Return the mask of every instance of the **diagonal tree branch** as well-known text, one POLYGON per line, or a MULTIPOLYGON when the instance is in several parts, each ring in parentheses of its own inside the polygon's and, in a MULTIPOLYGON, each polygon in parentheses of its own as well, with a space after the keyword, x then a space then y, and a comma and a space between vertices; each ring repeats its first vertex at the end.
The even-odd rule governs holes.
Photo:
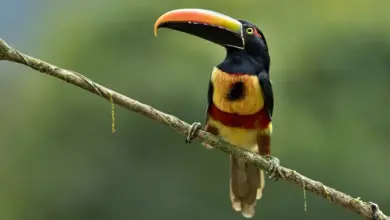
MULTIPOLYGON (((13 62, 22 64, 40 72, 50 75, 79 87, 113 102, 129 110, 136 112, 156 121, 166 125, 172 128, 183 135, 187 135, 190 129, 190 125, 174 116, 159 111, 150 106, 137 101, 107 88, 96 83, 84 76, 78 73, 58 67, 43 61, 24 54, 11 47, 0 38, 0 60, 7 60, 13 62)), ((285 180, 301 187, 305 190, 320 196, 335 204, 342 206, 360 215, 366 219, 379 220, 390 220, 390 217, 384 214, 375 203, 370 202, 366 202, 330 187, 326 186, 320 182, 311 179, 300 174, 294 170, 280 166, 280 172, 285 180)), ((200 129, 195 135, 195 139, 205 142, 226 153, 243 158, 255 164, 259 167, 265 170, 270 170, 270 164, 268 160, 256 154, 230 144, 220 138, 200 129)))

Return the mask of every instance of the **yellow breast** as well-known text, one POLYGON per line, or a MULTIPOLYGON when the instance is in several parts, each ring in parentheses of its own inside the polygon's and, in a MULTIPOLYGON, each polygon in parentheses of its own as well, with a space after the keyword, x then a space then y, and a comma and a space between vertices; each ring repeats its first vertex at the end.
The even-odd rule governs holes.
POLYGON ((263 96, 258 78, 256 76, 244 74, 229 74, 222 71, 215 67, 211 77, 211 80, 214 89, 212 99, 216 107, 222 111, 229 113, 235 113, 243 115, 250 115, 255 113, 261 110, 264 105, 264 101, 263 96), (232 85, 232 84, 239 82, 242 82, 244 85, 244 97, 241 99, 233 101, 227 99, 227 95, 232 85))
POLYGON ((251 129, 235 128, 227 126, 226 126, 210 117, 208 121, 211 125, 218 129, 219 133, 220 136, 230 143, 247 149, 254 152, 257 152, 257 136, 259 132, 259 130, 251 129))

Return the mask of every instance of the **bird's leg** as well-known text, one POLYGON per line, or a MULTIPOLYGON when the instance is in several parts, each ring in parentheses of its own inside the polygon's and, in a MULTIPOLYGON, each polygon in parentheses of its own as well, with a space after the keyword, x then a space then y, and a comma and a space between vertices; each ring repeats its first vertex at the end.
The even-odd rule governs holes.
MULTIPOLYGON (((186 143, 191 143, 192 139, 193 140, 195 135, 197 131, 201 129, 201 123, 197 122, 194 122, 189 129, 187 136, 185 140, 186 143)), ((219 135, 219 133, 218 129, 208 123, 206 123, 206 125, 204 129, 204 131, 208 132, 214 135, 219 135)), ((213 147, 207 143, 206 142, 202 142, 202 145, 206 147, 208 149, 212 149, 213 147)))
MULTIPOLYGON (((211 125, 211 124, 207 122, 205 127, 205 131, 210 133, 214 135, 219 135, 219 130, 215 127, 211 125)), ((213 147, 207 143, 205 142, 203 142, 202 145, 206 147, 208 149, 212 149, 213 147)))
POLYGON ((280 170, 280 160, 277 158, 270 155, 270 149, 271 137, 270 132, 262 132, 258 134, 257 140, 257 144, 259 149, 259 153, 268 160, 270 167, 266 174, 268 174, 270 179, 272 179, 276 181, 281 177, 284 179, 285 178, 281 171, 280 170))
POLYGON ((201 123, 199 122, 194 122, 190 127, 186 138, 185 141, 187 143, 191 143, 195 136, 196 132, 200 129, 201 129, 201 123))

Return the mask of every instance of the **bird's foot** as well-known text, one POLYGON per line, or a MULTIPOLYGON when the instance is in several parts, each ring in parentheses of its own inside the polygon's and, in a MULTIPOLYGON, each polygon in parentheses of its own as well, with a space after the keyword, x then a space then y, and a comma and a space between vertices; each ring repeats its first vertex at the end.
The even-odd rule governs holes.
POLYGON ((379 211, 379 207, 376 203, 370 202, 369 202, 372 212, 372 220, 377 220, 379 219, 378 215, 379 211))
POLYGON ((270 165, 270 167, 267 173, 269 175, 269 179, 274 179, 272 180, 277 181, 280 177, 284 179, 286 178, 280 170, 280 160, 278 158, 268 155, 265 156, 265 157, 268 161, 270 165))
POLYGON ((191 143, 192 141, 195 137, 196 132, 200 129, 201 129, 201 123, 199 122, 194 122, 190 127, 188 131, 187 138, 186 136, 185 142, 187 143, 191 143))

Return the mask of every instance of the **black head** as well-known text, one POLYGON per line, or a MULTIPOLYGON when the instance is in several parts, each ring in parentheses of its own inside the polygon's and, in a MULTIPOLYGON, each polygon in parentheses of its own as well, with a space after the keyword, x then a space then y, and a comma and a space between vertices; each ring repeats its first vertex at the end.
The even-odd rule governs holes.
POLYGON ((243 36, 245 44, 244 46, 244 50, 253 57, 256 58, 262 59, 264 61, 268 60, 268 64, 270 59, 268 47, 266 39, 263 33, 259 28, 252 24, 248 22, 243 20, 239 20, 243 25, 243 36))
POLYGON ((252 24, 248 22, 243 20, 239 20, 242 24, 242 40, 244 43, 242 48, 232 47, 228 45, 223 45, 227 50, 227 54, 225 60, 217 66, 217 67, 226 72, 233 73, 238 73, 257 74, 262 71, 269 72, 270 64, 270 59, 267 42, 263 33, 259 28, 252 24))

